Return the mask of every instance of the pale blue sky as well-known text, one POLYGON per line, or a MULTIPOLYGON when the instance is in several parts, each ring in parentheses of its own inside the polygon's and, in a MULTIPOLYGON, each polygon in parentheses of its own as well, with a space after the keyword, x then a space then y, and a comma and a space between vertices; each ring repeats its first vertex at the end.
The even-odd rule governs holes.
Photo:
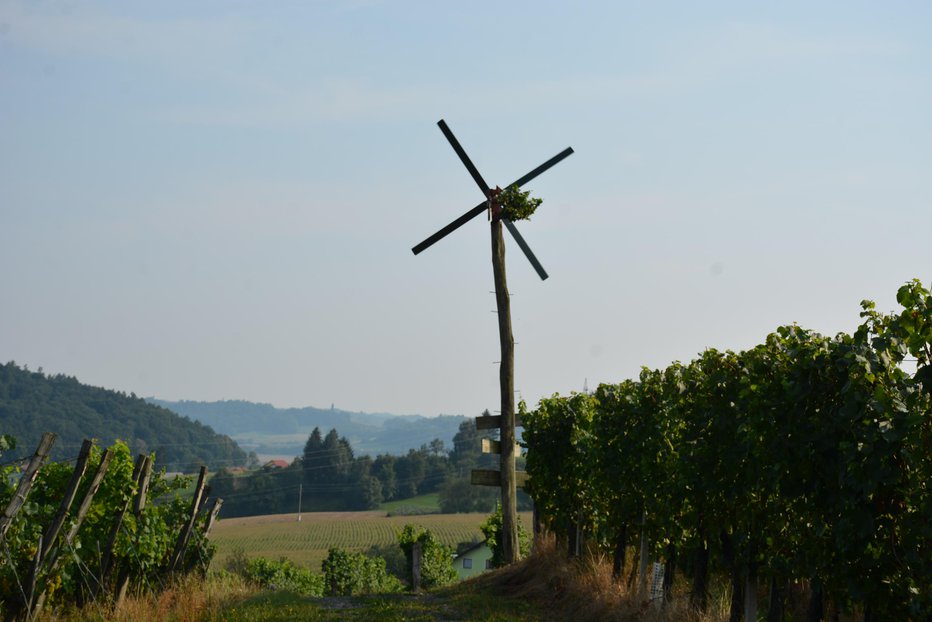
POLYGON ((0 2, 0 359, 73 375, 88 383, 169 399, 234 399, 423 414, 473 414, 498 407, 498 349, 487 225, 481 217, 416 258, 409 248, 481 200, 481 195, 435 125, 444 117, 489 183, 505 184, 571 144, 577 153, 527 186, 545 201, 532 221, 518 226, 552 277, 542 283, 513 244, 507 250, 517 352, 517 386, 526 400, 634 376, 640 367, 691 359, 705 347, 745 349, 779 325, 794 322, 830 334, 856 326, 861 298, 893 310, 896 287, 914 276, 929 282, 932 259, 932 121, 932 5, 924 2, 679 3, 429 2, 0 2))

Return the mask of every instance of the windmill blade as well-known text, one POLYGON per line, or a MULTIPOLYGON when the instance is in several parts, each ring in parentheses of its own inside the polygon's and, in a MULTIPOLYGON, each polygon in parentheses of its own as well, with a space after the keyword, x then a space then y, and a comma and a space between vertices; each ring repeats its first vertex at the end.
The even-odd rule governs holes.
POLYGON ((467 155, 464 150, 443 119, 437 123, 441 130, 481 190, 486 198, 491 197, 491 190, 467 155))
POLYGON ((531 264, 542 280, 546 280, 549 276, 529 247, 512 222, 503 217, 502 221, 530 262, 531 264))
POLYGON ((572 148, 568 147, 552 158, 542 164, 517 180, 509 185, 520 187, 566 158, 574 152, 572 148))
POLYGON ((470 220, 488 209, 488 202, 484 201, 476 206, 417 245, 412 248, 412 252, 416 255, 425 250, 463 225, 470 220))

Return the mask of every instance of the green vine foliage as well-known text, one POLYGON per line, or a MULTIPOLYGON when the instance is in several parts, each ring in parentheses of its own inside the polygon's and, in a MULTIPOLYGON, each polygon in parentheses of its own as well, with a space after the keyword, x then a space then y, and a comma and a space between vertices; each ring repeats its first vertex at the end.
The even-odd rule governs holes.
MULTIPOLYGON (((503 530, 503 518, 501 506, 499 503, 494 512, 490 514, 484 523, 480 526, 480 530, 483 534, 492 552, 492 565, 495 567, 500 567, 504 565, 504 550, 501 542, 501 538, 503 530)), ((519 517, 518 522, 518 537, 519 549, 521 557, 525 557, 529 554, 531 549, 530 536, 524 528, 519 517)))
POLYGON ((369 557, 362 553, 346 551, 332 547, 328 552, 328 557, 322 563, 325 584, 330 595, 348 596, 375 593, 392 593, 402 591, 403 586, 400 580, 386 570, 386 561, 379 557, 369 557))
POLYGON ((521 191, 519 187, 513 185, 506 188, 500 192, 497 199, 502 209, 502 213, 504 217, 511 221, 524 220, 529 220, 541 203, 543 199, 530 197, 530 191, 521 191))
POLYGON ((304 596, 319 597, 324 595, 325 580, 322 575, 313 573, 310 569, 298 566, 286 558, 282 558, 277 561, 259 557, 244 560, 237 572, 248 582, 262 589, 285 590, 304 596))
POLYGON ((413 548, 415 543, 420 543, 422 552, 421 565, 421 586, 427 589, 449 585, 457 581, 458 577, 453 564, 453 549, 442 544, 431 531, 412 524, 406 524, 398 535, 399 544, 404 552, 407 563, 407 576, 411 576, 413 561, 413 548))
MULTIPOLYGON (((37 589, 46 592, 50 606, 81 602, 89 598, 94 589, 96 576, 100 573, 100 548, 107 542, 114 518, 136 493, 133 477, 134 463, 128 447, 121 441, 111 447, 112 457, 102 483, 72 544, 66 547, 60 534, 51 552, 60 562, 38 576, 37 589)), ((131 589, 142 590, 159 585, 180 531, 186 520, 190 501, 180 497, 178 493, 192 481, 188 477, 166 478, 164 472, 153 475, 149 489, 149 502, 137 518, 131 510, 125 517, 114 547, 114 565, 129 575, 131 589)), ((71 462, 45 464, 40 470, 26 503, 13 522, 2 544, 9 553, 0 558, 0 607, 5 611, 22 606, 22 581, 31 573, 40 537, 45 533, 58 509, 74 468, 71 462)), ((213 545, 198 536, 192 538, 185 553, 185 567, 207 566, 213 554, 213 545)), ((100 463, 103 451, 94 446, 83 481, 65 523, 64 534, 72 523, 78 505, 100 463)), ((0 484, 0 507, 6 507, 15 489, 16 479, 4 476, 0 484)), ((203 515, 195 529, 202 527, 203 515)))
MULTIPOLYGON (((780 327, 754 348, 741 352, 707 350, 689 363, 676 362, 663 370, 643 370, 638 379, 598 387, 594 394, 544 398, 534 411, 521 405, 531 490, 543 518, 558 534, 566 535, 582 516, 596 546, 610 544, 614 536, 637 529, 643 516, 655 557, 671 558, 694 573, 702 554, 713 570, 736 582, 753 571, 761 582, 807 581, 822 586, 826 597, 842 610, 867 612, 872 619, 923 620, 932 617, 932 396, 929 389, 932 365, 932 295, 917 279, 898 289, 899 312, 883 315, 869 300, 862 303, 863 324, 853 333, 827 337, 795 325, 780 327), (903 360, 916 358, 916 373, 903 360)), ((707 583, 694 584, 694 590, 707 590, 707 583)))

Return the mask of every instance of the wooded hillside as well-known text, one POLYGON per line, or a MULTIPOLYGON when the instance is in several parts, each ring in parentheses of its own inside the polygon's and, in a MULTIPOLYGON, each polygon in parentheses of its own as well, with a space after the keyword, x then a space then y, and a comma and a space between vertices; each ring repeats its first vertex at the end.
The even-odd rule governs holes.
POLYGON ((247 458, 246 453, 228 436, 218 434, 211 428, 165 409, 148 403, 135 395, 84 385, 75 378, 59 374, 52 376, 22 368, 12 362, 0 365, 0 432, 14 436, 24 453, 30 452, 44 432, 54 432, 58 437, 51 456, 53 460, 74 458, 84 438, 96 438, 105 446, 119 439, 127 443, 134 453, 156 452, 156 467, 165 467, 170 471, 192 471, 204 463, 213 471, 217 468, 244 465, 247 458))

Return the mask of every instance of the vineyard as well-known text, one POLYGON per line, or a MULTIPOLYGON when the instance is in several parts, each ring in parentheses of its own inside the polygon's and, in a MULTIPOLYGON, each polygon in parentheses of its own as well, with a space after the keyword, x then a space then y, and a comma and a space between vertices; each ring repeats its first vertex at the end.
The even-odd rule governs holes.
MULTIPOLYGON (((104 610, 120 602, 129 591, 136 593, 156 593, 177 577, 207 570, 213 550, 206 538, 220 508, 219 499, 208 505, 205 489, 206 471, 203 467, 193 497, 184 500, 177 492, 188 484, 188 478, 165 479, 164 472, 153 474, 154 456, 140 455, 134 464, 128 446, 119 442, 104 450, 86 440, 74 461, 46 463, 56 437, 46 433, 32 457, 24 460, 15 459, 0 467, 0 507, 5 508, 0 520, 0 608, 5 620, 33 620, 41 609, 63 606, 94 606, 104 610)), ((0 451, 7 452, 16 448, 11 436, 1 436, 0 451)))
MULTIPOLYGON (((398 535, 406 524, 413 523, 431 531, 443 545, 454 547, 460 542, 482 539, 480 525, 489 517, 482 513, 409 516, 387 516, 379 512, 346 512, 342 513, 305 513, 299 523, 295 514, 288 514, 220 520, 211 532, 211 542, 217 547, 213 568, 220 568, 235 551, 244 551, 249 555, 273 559, 286 558, 298 564, 318 571, 330 548, 334 547, 354 551, 364 551, 373 546, 397 545, 398 535)), ((529 512, 521 515, 523 524, 530 525, 531 516, 529 512)))
POLYGON ((647 557, 663 564, 665 599, 677 572, 685 574, 694 608, 707 609, 711 579, 731 583, 731 620, 757 620, 758 598, 766 605, 767 621, 785 620, 791 599, 801 600, 806 620, 821 620, 830 614, 860 612, 865 621, 932 619, 932 296, 917 280, 898 290, 899 313, 883 314, 869 301, 862 302, 862 325, 853 333, 826 337, 794 325, 779 328, 760 345, 742 352, 708 350, 689 363, 676 362, 661 370, 643 369, 638 379, 600 387, 593 393, 543 399, 535 411, 521 406, 531 492, 546 523, 576 551, 581 533, 587 546, 614 554, 616 574, 622 572, 629 545, 641 539, 642 567, 647 557))

